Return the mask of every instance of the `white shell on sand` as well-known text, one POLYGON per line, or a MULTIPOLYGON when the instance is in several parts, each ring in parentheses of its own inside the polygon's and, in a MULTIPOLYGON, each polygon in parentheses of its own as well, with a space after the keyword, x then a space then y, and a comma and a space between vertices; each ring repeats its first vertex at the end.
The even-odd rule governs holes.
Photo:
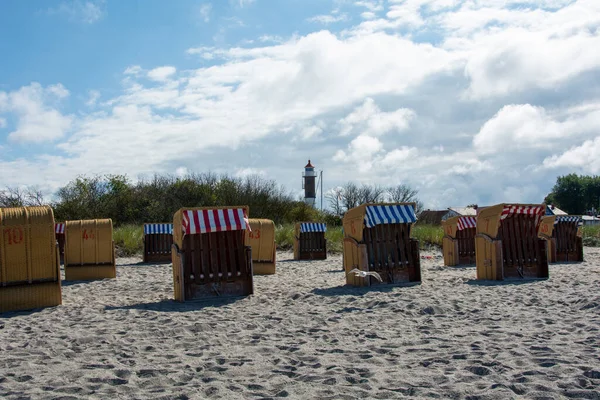
POLYGON ((346 288, 341 255, 331 255, 327 261, 292 261, 292 253, 278 252, 277 275, 254 277, 255 295, 245 298, 186 304, 172 302, 173 289, 171 265, 144 265, 137 259, 119 259, 117 279, 85 283, 63 282, 63 306, 34 311, 0 314, 0 396, 4 398, 142 399, 209 398, 238 399, 268 398, 321 399, 467 398, 490 399, 531 398, 600 398, 600 249, 584 248, 586 262, 550 265, 550 279, 541 281, 484 283, 475 281, 475 266, 444 268, 440 252, 423 252, 434 257, 421 260, 423 284, 403 287, 346 288))

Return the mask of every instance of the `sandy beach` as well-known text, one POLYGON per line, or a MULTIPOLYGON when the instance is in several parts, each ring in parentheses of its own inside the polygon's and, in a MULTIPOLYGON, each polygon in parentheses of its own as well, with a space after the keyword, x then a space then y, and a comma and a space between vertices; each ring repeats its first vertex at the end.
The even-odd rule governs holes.
POLYGON ((346 287, 340 254, 330 256, 327 261, 295 262, 289 252, 279 252, 276 276, 255 276, 255 295, 246 298, 199 303, 174 303, 171 264, 147 265, 136 258, 118 259, 117 279, 85 283, 63 283, 63 306, 28 312, 7 313, 0 316, 0 396, 9 399, 37 398, 60 399, 172 399, 205 398, 242 399, 275 398, 321 399, 400 398, 506 399, 517 398, 540 399, 579 398, 600 400, 600 249, 584 248, 586 262, 577 264, 551 264, 549 281, 482 283, 475 281, 475 266, 444 268, 440 251, 421 252, 432 257, 422 260, 423 284, 404 287, 382 287, 370 290, 346 287))

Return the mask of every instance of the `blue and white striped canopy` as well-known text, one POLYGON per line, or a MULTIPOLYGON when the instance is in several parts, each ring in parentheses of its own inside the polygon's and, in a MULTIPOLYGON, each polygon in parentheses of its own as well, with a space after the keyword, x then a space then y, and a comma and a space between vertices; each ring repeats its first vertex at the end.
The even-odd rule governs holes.
POLYGON ((417 220, 414 209, 411 205, 375 205, 366 207, 366 213, 364 221, 366 227, 370 228, 376 225, 382 224, 405 223, 413 223, 417 220))
POLYGON ((326 224, 324 223, 301 223, 300 226, 300 231, 301 233, 310 232, 326 232, 326 224))
POLYGON ((577 222, 580 224, 584 223, 583 222, 582 218, 579 216, 566 216, 562 215, 564 216, 557 216, 554 223, 555 225, 560 222, 577 222))
POLYGON ((144 234, 172 234, 173 230, 173 224, 164 223, 162 224, 145 224, 144 227, 144 234))

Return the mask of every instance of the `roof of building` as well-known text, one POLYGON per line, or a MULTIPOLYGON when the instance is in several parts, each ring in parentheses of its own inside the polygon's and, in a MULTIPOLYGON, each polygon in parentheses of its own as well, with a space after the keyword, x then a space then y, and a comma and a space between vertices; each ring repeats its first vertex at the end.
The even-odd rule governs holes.
POLYGON ((311 163, 310 159, 309 158, 308 163, 305 167, 306 168, 314 168, 314 167, 311 163))
POLYGON ((584 220, 594 221, 595 220, 600 220, 600 218, 593 216, 583 215, 580 217, 584 220))
POLYGON ((441 225, 443 216, 449 211, 445 210, 424 210, 419 214, 418 218, 417 223, 423 223, 428 224, 441 225))
POLYGON ((555 206, 551 204, 552 205, 547 205, 546 210, 546 215, 568 215, 568 213, 567 213, 555 206))
POLYGON ((475 208, 469 207, 450 207, 447 209, 453 211, 462 216, 475 216, 477 215, 477 211, 475 208))

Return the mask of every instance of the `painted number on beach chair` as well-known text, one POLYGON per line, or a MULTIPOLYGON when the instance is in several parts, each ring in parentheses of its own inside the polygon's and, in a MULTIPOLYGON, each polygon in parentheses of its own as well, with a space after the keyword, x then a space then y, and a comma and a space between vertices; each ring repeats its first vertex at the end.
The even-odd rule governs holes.
POLYGON ((92 241, 95 237, 95 235, 93 231, 92 232, 88 234, 86 229, 83 230, 82 238, 85 240, 92 239, 92 241))
POLYGON ((446 229, 446 233, 449 235, 453 234, 452 233, 452 228, 451 226, 447 226, 446 229))
POLYGON ((259 239, 260 237, 260 231, 259 229, 255 229, 249 233, 249 237, 255 239, 259 239))
POLYGON ((23 240, 23 231, 21 227, 14 227, 12 228, 7 228, 3 230, 4 237, 8 239, 7 242, 8 245, 20 244, 23 240))
POLYGON ((548 233, 549 229, 547 224, 543 224, 542 227, 542 233, 548 233))
POLYGON ((351 221, 351 231, 353 235, 356 234, 355 222, 353 221, 351 221))

